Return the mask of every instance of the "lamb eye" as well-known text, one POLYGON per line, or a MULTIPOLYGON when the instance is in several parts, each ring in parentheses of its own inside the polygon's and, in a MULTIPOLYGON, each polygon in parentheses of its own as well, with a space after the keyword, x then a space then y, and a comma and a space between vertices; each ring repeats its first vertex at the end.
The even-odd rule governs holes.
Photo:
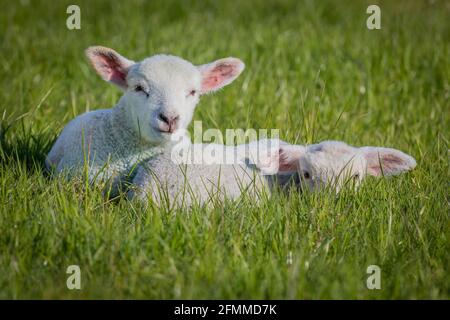
POLYGON ((309 172, 305 171, 304 170, 302 174, 305 179, 310 179, 310 177, 311 177, 309 172))
POLYGON ((136 87, 135 85, 134 91, 137 92, 141 92, 145 93, 148 98, 149 94, 144 90, 143 86, 139 85, 137 85, 136 87))
POLYGON ((190 91, 188 95, 191 96, 195 96, 197 92, 197 91, 193 89, 193 90, 190 91))

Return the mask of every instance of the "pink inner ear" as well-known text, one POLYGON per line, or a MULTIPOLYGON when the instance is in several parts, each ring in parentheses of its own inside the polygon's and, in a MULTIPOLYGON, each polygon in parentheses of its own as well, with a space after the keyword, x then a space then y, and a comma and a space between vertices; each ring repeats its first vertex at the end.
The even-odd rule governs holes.
POLYGON ((377 156, 375 160, 369 165, 368 166, 368 170, 372 175, 379 176, 383 173, 386 174, 390 174, 396 171, 401 167, 405 165, 404 161, 400 158, 390 154, 380 155, 378 159, 378 153, 377 156), (380 166, 381 163, 382 169, 380 166))
POLYGON ((279 151, 279 171, 282 172, 292 172, 297 170, 298 166, 298 159, 290 156, 285 150, 281 149, 279 151))
POLYGON ((208 91, 217 89, 221 87, 226 84, 227 80, 228 80, 236 76, 237 72, 235 65, 225 64, 221 64, 216 66, 212 70, 207 71, 203 74, 202 87, 202 91, 208 91))
POLYGON ((99 74, 107 81, 109 81, 126 88, 126 77, 127 73, 120 63, 120 61, 114 55, 110 54, 103 54, 96 57, 94 66, 99 74))
POLYGON ((381 169, 379 164, 372 164, 367 167, 367 173, 374 176, 380 176, 381 174, 381 169))

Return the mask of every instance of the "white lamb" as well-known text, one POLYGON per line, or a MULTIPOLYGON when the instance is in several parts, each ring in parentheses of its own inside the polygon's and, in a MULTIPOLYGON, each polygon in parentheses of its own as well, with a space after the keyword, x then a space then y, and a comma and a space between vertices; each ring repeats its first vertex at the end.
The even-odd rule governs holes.
POLYGON ((59 173, 64 172, 71 176, 80 174, 87 164, 89 180, 92 182, 95 178, 108 179, 113 185, 125 178, 137 163, 161 151, 164 145, 169 144, 171 135, 178 129, 185 129, 191 121, 195 107, 201 95, 214 91, 232 82, 244 70, 244 64, 241 60, 234 58, 221 59, 208 64, 196 66, 179 57, 167 55, 156 55, 145 59, 140 62, 134 62, 125 58, 113 50, 105 47, 95 46, 87 49, 86 54, 93 67, 102 78, 118 86, 124 93, 115 107, 85 113, 72 120, 64 129, 49 153, 46 160, 47 167, 59 173))
POLYGON ((410 156, 396 149, 375 147, 367 147, 357 148, 338 141, 325 141, 318 144, 306 146, 287 144, 281 141, 276 149, 263 147, 268 144, 267 139, 245 146, 239 146, 235 148, 237 163, 233 164, 192 164, 180 165, 173 162, 169 153, 164 153, 153 158, 141 165, 133 181, 136 188, 128 193, 130 198, 136 197, 145 202, 151 197, 156 204, 167 203, 178 206, 189 206, 196 203, 201 205, 207 203, 212 199, 236 199, 245 191, 257 198, 265 194, 269 194, 277 187, 283 187, 293 182, 299 189, 316 190, 326 186, 338 191, 348 182, 357 187, 367 175, 378 177, 396 175, 412 169, 416 166, 416 161, 410 156), (255 161, 255 155, 258 151, 259 160, 255 161))

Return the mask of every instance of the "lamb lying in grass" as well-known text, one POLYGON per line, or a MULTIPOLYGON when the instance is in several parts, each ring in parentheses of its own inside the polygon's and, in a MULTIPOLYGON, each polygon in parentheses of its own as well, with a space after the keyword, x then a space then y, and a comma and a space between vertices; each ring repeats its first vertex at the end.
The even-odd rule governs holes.
MULTIPOLYGON (((134 180, 135 190, 129 193, 130 198, 136 197, 145 202, 151 197, 157 204, 165 203, 174 204, 178 206, 189 206, 195 203, 202 205, 206 203, 211 199, 236 199, 244 192, 248 192, 252 196, 259 197, 264 194, 270 194, 276 187, 285 186, 291 182, 295 183, 298 188, 316 190, 327 186, 338 192, 347 182, 357 186, 368 175, 379 177, 396 175, 414 168, 417 164, 412 157, 396 149, 373 147, 356 148, 339 141, 327 141, 308 146, 290 145, 281 141, 275 148, 263 148, 268 145, 267 140, 262 140, 245 146, 237 146, 235 150, 237 160, 235 164, 189 164, 179 165, 172 161, 173 155, 166 153, 157 156, 140 166, 134 180)), ((222 147, 228 151, 234 147, 222 147)))
POLYGON ((243 62, 235 58, 221 59, 205 65, 195 66, 189 62, 178 57, 167 55, 156 55, 145 59, 140 62, 132 62, 111 49, 97 46, 88 48, 86 54, 93 67, 102 78, 118 86, 125 92, 115 107, 86 113, 79 116, 66 125, 47 157, 46 166, 57 173, 64 172, 69 176, 73 176, 87 173, 89 181, 109 180, 114 185, 129 174, 133 167, 142 160, 161 152, 163 146, 170 142, 170 136, 178 129, 186 129, 191 120, 193 113, 201 95, 214 91, 232 82, 244 69, 243 62))
POLYGON ((176 160, 172 149, 168 149, 163 153, 150 159, 139 166, 128 195, 129 200, 136 197, 146 202, 149 195, 158 203, 165 202, 172 204, 185 205, 189 206, 195 203, 203 204, 212 198, 222 200, 226 198, 235 199, 245 190, 253 194, 265 189, 267 184, 272 182, 269 175, 261 179, 263 173, 273 173, 277 170, 271 167, 272 163, 267 162, 273 160, 268 156, 278 151, 279 144, 286 144, 282 141, 262 140, 245 145, 227 146, 216 144, 192 144, 186 156, 176 160), (203 154, 200 162, 195 159, 199 154, 203 154), (213 153, 216 157, 210 157, 213 153), (259 154, 265 155, 259 158, 259 154), (216 163, 228 163, 226 164, 214 164, 216 163))

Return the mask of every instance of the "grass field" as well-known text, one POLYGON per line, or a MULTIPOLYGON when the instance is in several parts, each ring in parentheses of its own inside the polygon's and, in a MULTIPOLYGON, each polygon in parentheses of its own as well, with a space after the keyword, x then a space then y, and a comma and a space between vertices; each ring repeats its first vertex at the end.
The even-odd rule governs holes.
POLYGON ((450 7, 443 1, 374 1, 381 6, 381 30, 366 29, 367 7, 372 1, 140 1, 77 1, 81 9, 81 30, 66 29, 66 7, 74 1, 23 1, 4 3, 0 13, 0 109, 2 114, 0 137, 0 298, 280 298, 448 299, 450 295, 449 223, 450 53, 450 7), (293 143, 312 143, 327 139, 343 140, 350 144, 388 146, 402 150, 417 158, 418 166, 413 172, 390 179, 368 179, 357 193, 347 189, 337 196, 329 193, 278 195, 257 205, 245 196, 242 202, 184 211, 146 209, 125 200, 109 204, 96 187, 83 188, 80 183, 49 179, 43 172, 43 161, 57 134, 70 119, 88 110, 114 106, 121 92, 98 77, 85 60, 83 50, 94 43, 108 46, 135 60, 160 52, 178 55, 198 64, 228 56, 240 57, 248 67, 236 82, 214 95, 203 98, 193 119, 203 121, 203 128, 281 128, 281 138, 293 143), (82 290, 67 290, 67 266, 80 265, 82 290), (378 265, 381 269, 381 290, 367 290, 367 266, 378 265))

